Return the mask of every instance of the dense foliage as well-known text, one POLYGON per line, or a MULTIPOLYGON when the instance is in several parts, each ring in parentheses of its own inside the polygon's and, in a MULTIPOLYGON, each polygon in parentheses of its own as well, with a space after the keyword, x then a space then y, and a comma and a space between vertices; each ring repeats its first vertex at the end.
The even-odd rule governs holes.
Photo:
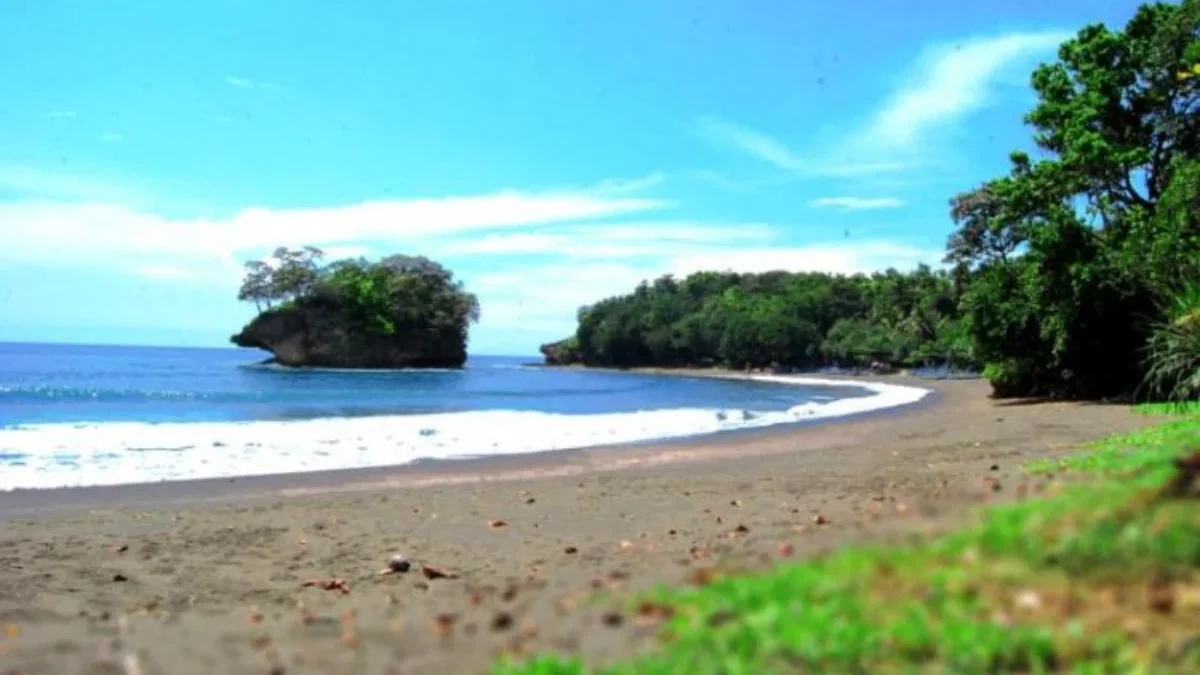
POLYGON ((907 275, 893 271, 867 276, 846 277, 816 273, 773 272, 762 274, 701 272, 680 281, 668 276, 641 285, 630 295, 608 299, 580 311, 578 331, 571 339, 542 348, 547 357, 556 362, 622 367, 651 366, 723 365, 737 368, 779 366, 804 367, 825 364, 865 366, 875 363, 902 366, 944 363, 967 366, 971 361, 967 338, 957 314, 958 292, 949 275, 923 267, 907 275))
POLYGON ((1200 136, 1200 81, 1191 70, 1200 58, 1200 1, 1188 0, 1178 5, 1144 5, 1121 33, 1099 25, 1088 26, 1060 47, 1057 62, 1038 67, 1031 80, 1039 101, 1027 117, 1041 158, 1013 152, 1010 173, 954 198, 951 211, 959 230, 950 238, 948 260, 971 274, 961 302, 978 356, 987 364, 985 372, 1000 395, 1042 394, 1095 397, 1134 392, 1147 373, 1145 349, 1156 321, 1163 320, 1161 297, 1200 271, 1200 223, 1197 219, 1200 136))
POLYGON ((1101 397, 1139 392, 1159 398, 1194 398, 1200 394, 1200 293, 1180 292, 1200 282, 1200 0, 1143 5, 1122 31, 1090 25, 1060 47, 1056 61, 1038 67, 1030 80, 1039 100, 1026 117, 1039 153, 1012 152, 1010 172, 951 199, 951 215, 956 228, 947 245, 949 276, 924 270, 909 275, 892 272, 867 279, 779 273, 761 275, 697 274, 682 282, 665 278, 581 312, 575 337, 544 349, 550 360, 605 365, 755 365, 886 362, 897 365, 978 360, 999 396, 1101 397))
MULTIPOLYGON (((307 340, 380 353, 377 357, 346 355, 339 357, 347 362, 377 362, 384 366, 402 361, 425 362, 422 353, 464 354, 469 325, 480 318, 477 297, 465 291, 449 270, 425 257, 393 255, 372 263, 364 259, 341 260, 322 266, 323 251, 310 247, 297 250, 278 248, 269 261, 249 261, 238 299, 255 303, 261 314, 250 327, 270 324, 270 332, 303 331, 307 340), (283 320, 302 316, 304 321, 283 320)), ((266 341, 245 335, 234 338, 253 346, 266 341)), ((450 356, 449 361, 458 361, 460 356, 450 356)))

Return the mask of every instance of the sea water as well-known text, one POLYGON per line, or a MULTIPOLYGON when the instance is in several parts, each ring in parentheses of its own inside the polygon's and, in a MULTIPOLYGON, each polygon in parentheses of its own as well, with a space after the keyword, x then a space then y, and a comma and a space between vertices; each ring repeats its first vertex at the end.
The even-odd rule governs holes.
POLYGON ((675 438, 846 415, 916 402, 927 390, 886 384, 851 386, 827 380, 764 376, 742 380, 544 368, 529 365, 535 358, 477 356, 463 370, 361 371, 290 369, 260 365, 266 355, 252 350, 22 344, 0 344, 0 489, 119 484, 399 465, 421 460, 473 458, 675 438))

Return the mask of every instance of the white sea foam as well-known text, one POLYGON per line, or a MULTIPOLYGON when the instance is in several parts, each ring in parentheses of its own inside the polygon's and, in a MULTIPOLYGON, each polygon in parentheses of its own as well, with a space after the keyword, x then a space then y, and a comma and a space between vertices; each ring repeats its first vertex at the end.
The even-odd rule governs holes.
MULTIPOLYGON (((743 410, 677 409, 622 413, 573 415, 503 410, 420 415, 228 423, 120 423, 31 425, 0 429, 0 490, 121 484, 402 465, 421 459, 449 459, 515 454, 673 438, 848 415, 914 403, 930 393, 928 389, 880 383, 861 383, 869 396, 803 403, 783 412, 760 412, 743 410)), ((798 385, 847 386, 845 381, 762 375, 748 379, 798 385)))

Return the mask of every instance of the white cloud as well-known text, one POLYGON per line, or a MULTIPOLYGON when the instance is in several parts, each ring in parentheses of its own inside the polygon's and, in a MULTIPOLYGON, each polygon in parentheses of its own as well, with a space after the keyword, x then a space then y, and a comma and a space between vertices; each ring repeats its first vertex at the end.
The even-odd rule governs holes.
POLYGON ((51 119, 65 119, 74 118, 77 113, 73 110, 53 110, 47 112, 45 116, 51 119))
MULTIPOLYGON (((718 222, 649 217, 671 203, 630 193, 611 182, 573 191, 539 192, 507 191, 481 195, 368 202, 337 207, 302 209, 248 208, 226 218, 180 219, 100 199, 106 194, 81 183, 74 192, 97 197, 76 203, 47 198, 0 202, 0 261, 121 271, 161 283, 204 284, 232 300, 243 260, 266 255, 277 245, 318 245, 332 260, 401 250, 447 261, 482 302, 484 317, 477 335, 499 330, 534 342, 561 336, 573 330, 577 307, 630 291, 639 281, 670 273, 682 276, 705 268, 756 271, 779 269, 854 273, 891 266, 910 267, 919 262, 935 262, 941 254, 874 240, 798 246, 786 244, 784 227, 758 222, 718 222)), ((8 176, 27 186, 37 186, 39 175, 18 173, 8 176)), ((51 186, 61 191, 62 177, 51 186)))
POLYGON ((230 86, 245 89, 256 89, 279 92, 285 91, 285 87, 269 82, 261 81, 239 76, 229 75, 224 76, 224 82, 230 86))
POLYGON ((146 201, 147 196, 136 190, 118 185, 30 167, 0 164, 0 189, 21 194, 28 198, 43 198, 61 201, 80 201, 130 204, 146 201))
POLYGON ((192 276, 192 272, 184 268, 167 265, 162 265, 149 264, 135 266, 131 270, 135 275, 156 279, 172 280, 177 279, 183 279, 192 276))
POLYGON ((715 145, 732 147, 786 171, 799 171, 806 165, 801 158, 797 155, 780 140, 759 131, 722 120, 712 116, 704 116, 696 120, 696 131, 705 139, 715 145))
POLYGON ((599 259, 645 257, 661 257, 716 246, 743 246, 773 238, 776 233, 774 228, 760 223, 739 223, 721 224, 675 221, 627 222, 596 223, 512 233, 490 233, 480 237, 454 239, 437 245, 437 253, 447 255, 503 254, 508 255, 555 255, 570 258, 599 259))
POLYGON ((102 135, 101 138, 102 141, 108 143, 118 143, 124 141, 124 137, 121 133, 109 132, 102 135))
MULTIPOLYGON (((973 38, 929 48, 915 60, 901 86, 887 96, 878 109, 828 147, 820 148, 808 143, 802 152, 768 133, 711 116, 697 118, 694 132, 713 145, 735 149, 770 165, 792 177, 851 177, 908 171, 938 163, 923 146, 933 132, 942 133, 951 124, 991 103, 1002 80, 1018 71, 1025 75, 1033 60, 1051 52, 1071 34, 1059 31, 1021 32, 973 38)), ((728 191, 747 191, 744 184, 707 172, 698 176, 728 191)))
POLYGON ((958 43, 941 45, 929 50, 920 58, 905 84, 893 93, 871 119, 859 137, 859 143, 865 146, 879 145, 889 148, 908 148, 921 139, 923 135, 982 107, 988 103, 998 77, 1011 67, 1020 65, 1027 68, 1033 58, 1050 53, 1071 34, 1059 31, 1021 32, 969 39, 958 43))
POLYGON ((905 202, 896 198, 869 198, 845 196, 819 198, 809 202, 810 206, 821 208, 831 208, 848 211, 859 210, 872 210, 898 208, 903 206, 905 202))
POLYGON ((509 191, 483 195, 367 202, 339 207, 303 209, 249 208, 223 219, 172 219, 153 212, 101 201, 105 192, 86 183, 74 184, 37 174, 16 171, 7 176, 0 171, 0 186, 5 178, 19 187, 51 188, 31 191, 44 198, 47 192, 74 192, 76 197, 97 199, 78 203, 41 199, 0 202, 0 259, 33 262, 61 261, 68 258, 85 265, 118 265, 122 270, 150 264, 202 270, 233 265, 237 260, 261 255, 279 245, 316 245, 351 254, 363 253, 366 244, 410 249, 423 240, 482 231, 580 221, 649 211, 667 206, 665 201, 630 196, 607 197, 581 192, 528 193, 509 191))
POLYGON ((632 179, 610 179, 603 181, 592 188, 594 193, 613 195, 641 192, 662 184, 667 176, 661 172, 654 172, 640 178, 632 179))

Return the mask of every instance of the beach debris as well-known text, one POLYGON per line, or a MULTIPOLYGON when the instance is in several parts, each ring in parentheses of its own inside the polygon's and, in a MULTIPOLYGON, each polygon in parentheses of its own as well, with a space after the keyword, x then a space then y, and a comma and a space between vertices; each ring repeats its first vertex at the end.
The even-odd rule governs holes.
POLYGON ((436 616, 431 623, 430 629, 431 634, 436 637, 447 637, 452 633, 454 626, 458 620, 457 614, 451 613, 443 613, 436 616))
POLYGON ((659 624, 670 619, 674 613, 673 608, 665 604, 648 601, 644 601, 638 605, 636 611, 635 624, 641 627, 645 627, 659 624))
POLYGON ((619 543, 619 547, 621 551, 628 551, 634 549, 634 544, 627 540, 621 540, 619 543))
POLYGON ((310 579, 302 582, 302 587, 314 587, 329 591, 336 591, 345 595, 350 593, 350 588, 346 580, 338 577, 334 577, 327 579, 310 579))
POLYGON ((720 573, 714 568, 709 567, 696 569, 690 574, 688 580, 692 585, 701 586, 706 586, 714 582, 720 577, 720 573))
POLYGON ((602 621, 605 626, 615 628, 621 626, 624 621, 624 616, 621 612, 614 610, 606 612, 602 615, 602 621))
POLYGON ((1032 612, 1040 608, 1042 604, 1042 600, 1039 594, 1033 590, 1026 590, 1017 594, 1015 598, 1015 603, 1018 608, 1022 610, 1032 612))
POLYGON ((18 639, 22 633, 22 628, 18 623, 8 623, 4 624, 4 633, 7 638, 13 640, 18 639))
POLYGON ((490 625, 491 629, 496 632, 502 632, 507 630, 513 626, 514 622, 513 616, 510 613, 501 611, 497 613, 492 619, 490 625))
POLYGON ((129 544, 120 544, 122 545, 113 546, 111 550, 114 553, 119 554, 127 552, 129 549, 129 544))
POLYGON ((984 488, 993 492, 999 492, 1002 487, 1000 481, 991 477, 984 477, 980 482, 984 488))
POLYGON ((992 471, 999 471, 999 467, 1000 468, 998 464, 992 464, 989 470, 992 471))
POLYGON ((487 523, 488 527, 493 530, 500 529, 507 527, 509 523, 504 520, 498 519, 496 520, 489 520, 487 523))
POLYGON ((264 620, 264 616, 261 612, 256 610, 252 610, 249 614, 247 618, 248 622, 252 624, 256 624, 260 623, 264 620))
POLYGON ((698 560, 708 557, 708 549, 698 546, 693 546, 689 549, 689 553, 693 559, 698 560))
POLYGON ((128 581, 128 577, 124 574, 118 573, 113 575, 112 580, 114 582, 124 582, 128 581))
POLYGON ((813 523, 817 525, 825 525, 829 523, 829 519, 822 514, 818 513, 813 517, 813 523))
POLYGON ((1170 581, 1157 576, 1149 584, 1147 596, 1148 606, 1154 611, 1163 614, 1171 614, 1176 607, 1176 588, 1170 581))
POLYGON ((531 640, 537 637, 540 633, 540 629, 536 622, 528 618, 522 621, 519 631, 519 637, 523 640, 531 640))
POLYGON ((379 573, 382 574, 407 573, 411 568, 411 563, 403 554, 396 554, 388 558, 387 567, 379 573))
POLYGON ((739 524, 734 531, 739 534, 745 534, 750 531, 748 527, 743 524, 739 524))
POLYGON ((675 529, 671 529, 667 532, 670 536, 674 536, 677 534, 677 530, 675 529))
POLYGON ((441 579, 457 579, 458 575, 450 572, 442 568, 430 565, 422 565, 422 572, 426 579, 432 580, 441 579))
POLYGON ((777 548, 777 553, 779 557, 788 558, 794 554, 794 548, 792 544, 783 541, 777 548))
POLYGON ((529 497, 525 500, 525 504, 530 505, 536 503, 537 499, 533 497, 529 497))
POLYGON ((564 553, 570 555, 576 554, 578 552, 578 548, 575 546, 568 546, 564 549, 564 553))
POLYGON ((743 502, 739 499, 735 499, 731 500, 730 505, 736 507, 741 507, 743 502))

